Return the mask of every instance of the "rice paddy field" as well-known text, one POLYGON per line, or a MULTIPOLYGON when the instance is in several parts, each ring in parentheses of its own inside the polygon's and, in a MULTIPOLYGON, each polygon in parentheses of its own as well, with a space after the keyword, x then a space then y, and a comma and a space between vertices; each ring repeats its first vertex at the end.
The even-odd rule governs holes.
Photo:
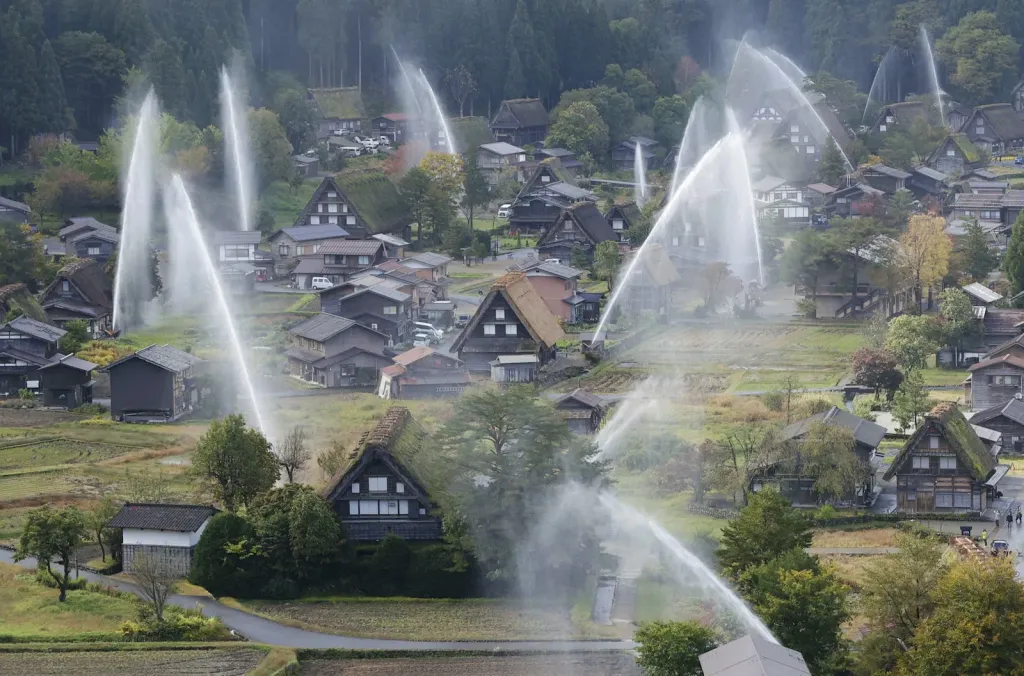
POLYGON ((114 674, 121 676, 151 676, 156 673, 165 676, 242 676, 257 667, 264 655, 262 651, 251 648, 229 648, 225 649, 146 650, 27 652, 0 653, 0 674, 32 674, 36 676, 110 676, 114 674))
POLYGON ((422 676, 549 676, 557 674, 599 676, 640 676, 640 671, 631 655, 623 653, 591 653, 588 654, 467 656, 407 658, 399 657, 376 659, 305 659, 300 661, 299 673, 303 676, 405 676, 411 674, 422 676))

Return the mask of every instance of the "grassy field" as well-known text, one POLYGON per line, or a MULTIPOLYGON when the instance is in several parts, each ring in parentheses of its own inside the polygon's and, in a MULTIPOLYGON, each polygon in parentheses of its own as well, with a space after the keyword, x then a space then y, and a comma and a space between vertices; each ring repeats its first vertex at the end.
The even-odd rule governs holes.
POLYGON ((504 655, 468 657, 450 657, 442 656, 417 658, 399 657, 376 659, 357 659, 301 660, 299 672, 302 676, 385 676, 415 674, 422 676, 550 676, 554 674, 585 674, 589 676, 640 676, 640 671, 631 655, 624 653, 600 653, 578 654, 569 653, 560 655, 504 655))
POLYGON ((244 601, 247 608, 262 615, 326 632, 358 637, 434 641, 481 640, 519 640, 601 636, 603 628, 588 626, 574 626, 566 615, 532 608, 528 609, 511 602, 480 599, 455 600, 411 599, 390 598, 382 599, 358 597, 288 602, 244 601))
POLYGON ((116 673, 125 676, 136 676, 146 674, 158 674, 165 676, 240 676, 257 667, 264 656, 263 651, 253 648, 229 648, 223 649, 90 651, 0 653, 0 674, 32 674, 36 676, 109 676, 116 673))
POLYGON ((819 548, 857 548, 890 547, 896 546, 896 537, 898 530, 894 528, 874 528, 876 529, 853 530, 846 531, 842 530, 823 530, 814 532, 811 546, 819 548))
MULTIPOLYGON (((123 621, 136 618, 138 601, 84 590, 69 590, 65 603, 59 603, 57 590, 45 587, 35 582, 33 573, 12 565, 0 563, 0 634, 22 638, 37 637, 41 640, 73 634, 83 639, 93 635, 100 639, 117 630, 123 621)), ((0 673, 18 673, 5 671, 0 667, 0 673)))

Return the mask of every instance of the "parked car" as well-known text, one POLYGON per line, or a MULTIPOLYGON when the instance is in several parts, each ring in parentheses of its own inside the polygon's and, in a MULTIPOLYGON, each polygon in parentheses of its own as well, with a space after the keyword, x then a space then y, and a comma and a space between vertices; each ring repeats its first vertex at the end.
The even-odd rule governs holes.
POLYGON ((512 211, 512 204, 502 204, 499 208, 497 214, 497 218, 510 218, 512 211))
POLYGON ((413 334, 414 344, 425 341, 426 345, 436 344, 440 342, 435 334, 424 331, 418 331, 413 334))
POLYGON ((1015 166, 1024 166, 1024 156, 1017 156, 1014 161, 1015 166))
POLYGON ((391 144, 390 140, 386 135, 383 135, 379 136, 379 144, 385 146, 390 146, 391 144))
POLYGON ((374 138, 370 137, 366 137, 354 136, 353 138, 356 142, 361 144, 364 148, 371 149, 375 149, 380 146, 380 141, 374 138))
POLYGON ((320 290, 329 289, 334 286, 330 279, 327 277, 313 277, 311 281, 311 288, 315 290, 320 290))
POLYGON ((462 328, 469 324, 471 317, 469 314, 460 314, 456 317, 455 326, 458 328, 462 328))
POLYGON ((430 323, 419 321, 413 322, 416 331, 431 334, 438 340, 442 339, 444 334, 442 330, 436 328, 430 323))
POLYGON ((413 347, 429 347, 430 345, 429 340, 425 337, 423 338, 415 338, 413 342, 413 347))
POLYGON ((359 146, 342 146, 339 150, 342 155, 346 157, 357 157, 362 155, 365 151, 363 147, 359 146))

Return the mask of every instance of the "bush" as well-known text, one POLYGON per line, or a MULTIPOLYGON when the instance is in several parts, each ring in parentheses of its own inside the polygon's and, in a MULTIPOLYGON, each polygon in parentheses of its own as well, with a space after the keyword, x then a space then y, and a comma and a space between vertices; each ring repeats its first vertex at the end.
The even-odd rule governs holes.
POLYGON ((796 307, 797 311, 806 318, 812 319, 816 319, 816 310, 817 312, 816 303, 811 299, 804 298, 796 302, 796 307))
POLYGON ((801 406, 808 416, 826 412, 832 408, 834 404, 827 399, 819 397, 812 397, 801 402, 801 406))
POLYGON ((873 396, 865 395, 860 395, 854 398, 854 415, 865 419, 874 422, 875 418, 873 413, 875 409, 876 403, 873 396))
POLYGON ((390 532, 381 543, 369 561, 369 569, 372 573, 367 577, 367 581, 375 594, 384 595, 395 595, 405 589, 406 576, 413 558, 412 550, 407 542, 390 532))
POLYGON ((785 406, 785 396, 780 392, 768 392, 761 397, 765 407, 774 412, 781 412, 785 406))
POLYGON ((231 640, 232 636, 220 618, 203 616, 200 609, 182 609, 175 606, 169 606, 166 611, 164 621, 160 622, 145 611, 140 614, 140 619, 125 621, 120 628, 122 639, 130 642, 153 641, 216 641, 231 640))
POLYGON ((823 505, 815 511, 813 518, 816 521, 832 520, 840 516, 839 512, 831 505, 823 505))
POLYGON ((90 403, 88 404, 84 404, 78 407, 75 411, 77 413, 94 417, 105 416, 109 415, 109 409, 101 404, 90 403))
POLYGON ((472 574, 470 570, 459 571, 454 568, 454 558, 451 551, 447 545, 427 545, 415 549, 405 577, 407 582, 403 595, 426 598, 458 598, 470 595, 470 581, 472 574))
POLYGON ((640 624, 634 638, 639 644, 637 662, 648 676, 700 676, 702 672, 699 660, 700 655, 718 646, 718 634, 713 630, 693 621, 685 622, 652 622, 640 624))
POLYGON ((215 516, 203 533, 195 550, 195 555, 188 579, 192 583, 205 588, 216 596, 251 596, 254 591, 262 588, 265 583, 265 574, 261 557, 245 552, 245 544, 254 542, 255 531, 242 517, 229 513, 222 513, 215 516))

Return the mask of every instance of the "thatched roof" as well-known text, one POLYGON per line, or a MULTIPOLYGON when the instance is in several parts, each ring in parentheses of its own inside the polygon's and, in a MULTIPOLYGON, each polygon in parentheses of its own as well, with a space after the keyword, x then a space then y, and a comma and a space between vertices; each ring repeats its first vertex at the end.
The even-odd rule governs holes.
POLYGON ((894 460, 884 476, 885 480, 891 480, 908 460, 911 452, 918 448, 924 436, 936 433, 945 439, 950 449, 970 472, 973 478, 979 482, 985 481, 996 467, 996 459, 988 450, 973 428, 960 411, 956 404, 951 402, 940 402, 925 417, 923 422, 909 439, 894 460))
POLYGON ((1000 141, 1008 142, 1024 138, 1024 121, 1008 102, 981 106, 975 109, 974 114, 965 122, 964 130, 972 129, 976 119, 980 116, 984 117, 987 122, 984 136, 995 135, 1000 141))
POLYGON ((24 283, 16 283, 0 287, 0 321, 4 320, 8 314, 17 309, 21 311, 22 315, 38 321, 46 323, 48 320, 42 308, 36 299, 28 290, 24 283))
POLYGON ((405 202, 401 197, 396 186, 387 175, 380 171, 371 170, 341 172, 335 179, 340 192, 347 198, 372 233, 382 233, 400 229, 408 225, 411 221, 405 202))
POLYGON ((362 98, 361 92, 358 87, 311 89, 309 93, 324 118, 337 119, 361 119, 366 117, 366 113, 362 98))
POLYGON ((478 308, 472 319, 455 340, 450 351, 455 352, 459 351, 466 340, 489 309, 495 298, 499 295, 503 296, 529 333, 532 339, 541 345, 550 348, 565 335, 561 326, 523 272, 511 272, 495 280, 490 291, 478 308))

